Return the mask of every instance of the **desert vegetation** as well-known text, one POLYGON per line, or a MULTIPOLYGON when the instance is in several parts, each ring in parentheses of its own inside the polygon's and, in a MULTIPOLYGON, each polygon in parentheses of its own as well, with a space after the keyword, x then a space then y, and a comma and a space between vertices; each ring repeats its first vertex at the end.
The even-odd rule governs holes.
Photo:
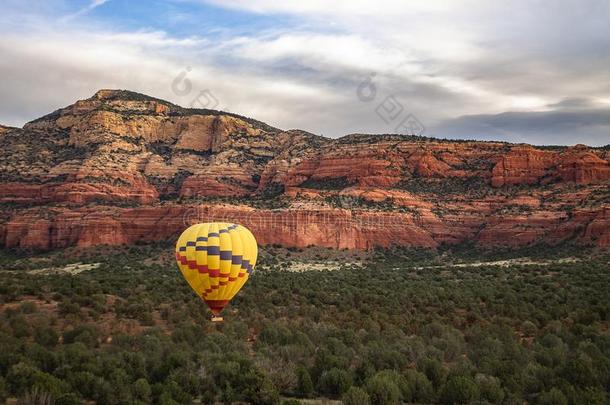
MULTIPOLYGON (((561 250, 539 247, 527 251, 479 252, 468 246, 441 251, 393 249, 362 254, 359 267, 345 261, 336 271, 282 272, 287 260, 308 258, 308 249, 294 251, 270 247, 261 253, 261 267, 226 311, 224 324, 211 324, 207 307, 192 293, 174 265, 169 244, 115 248, 102 247, 86 251, 63 251, 35 256, 3 250, 0 263, 0 397, 23 401, 51 400, 58 405, 93 401, 100 404, 136 403, 247 402, 261 404, 291 403, 322 398, 341 400, 346 404, 458 403, 607 404, 610 375, 609 305, 607 295, 610 285, 609 256, 577 248, 561 250), (522 255, 549 260, 543 265, 467 265, 474 260, 501 260, 522 255), (78 263, 97 263, 79 274, 39 271, 78 263), (568 262, 553 261, 562 254, 576 259, 568 262)), ((334 253, 318 251, 315 255, 322 263, 334 253)))

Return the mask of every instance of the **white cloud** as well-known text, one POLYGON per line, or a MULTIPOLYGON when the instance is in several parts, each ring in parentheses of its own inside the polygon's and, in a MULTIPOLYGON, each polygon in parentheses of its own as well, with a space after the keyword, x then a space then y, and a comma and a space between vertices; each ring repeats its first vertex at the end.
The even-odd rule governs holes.
POLYGON ((242 68, 230 70, 197 60, 199 48, 192 45, 206 42, 198 39, 176 40, 156 32, 145 32, 125 34, 105 34, 98 32, 76 35, 71 33, 22 36, 4 36, 0 38, 0 51, 5 56, 0 63, 5 83, 0 89, 0 109, 3 123, 20 126, 25 122, 80 99, 89 97, 99 88, 124 88, 160 97, 188 107, 200 90, 209 89, 220 101, 220 107, 259 119, 266 120, 271 124, 290 126, 290 115, 303 113, 314 102, 337 102, 338 97, 322 87, 311 86, 293 79, 268 76, 242 68), (188 66, 192 68, 186 77, 192 84, 192 91, 185 95, 173 93, 171 85, 174 78, 188 66))
POLYGON ((83 15, 108 2, 110 0, 91 0, 91 2, 86 6, 79 10, 74 13, 64 16, 61 20, 65 22, 73 19, 83 15))
MULTIPOLYGON (((0 27, 0 73, 4 78, 0 93, 0 122, 17 125, 91 94, 100 88, 128 88, 188 106, 199 90, 210 89, 223 108, 285 128, 299 128, 336 137, 351 132, 393 132, 397 123, 386 124, 374 110, 388 96, 395 95, 405 111, 415 114, 434 136, 435 127, 450 135, 452 119, 473 114, 494 116, 507 111, 529 112, 552 111, 565 99, 610 100, 609 55, 603 51, 610 42, 610 28, 599 22, 610 16, 610 10, 597 0, 557 0, 562 7, 550 7, 540 2, 484 2, 480 0, 440 1, 334 1, 280 2, 268 0, 209 1, 218 6, 280 18, 285 15, 303 22, 296 27, 270 26, 250 36, 233 35, 230 26, 218 27, 222 34, 212 38, 196 34, 179 36, 160 31, 116 30, 87 19, 87 12, 105 2, 94 1, 66 21, 41 14, 28 14, 20 3, 14 3, 14 12, 0 21, 15 21, 0 27), (171 80, 187 66, 193 69, 187 74, 194 87, 188 96, 180 96, 171 91, 171 80), (357 86, 372 72, 378 96, 371 102, 361 102, 356 95, 357 86), (570 25, 570 14, 589 23, 570 25)), ((524 127, 506 125, 499 134, 506 139, 524 139, 510 131, 524 127)), ((456 119, 456 134, 464 137, 464 119, 456 119)), ((479 119, 487 126, 500 121, 479 119)), ((552 125, 553 114, 542 122, 552 125)), ((58 15, 72 15, 62 8, 58 15)), ((579 109, 593 108, 581 103, 579 109)))
POLYGON ((393 16, 397 14, 404 14, 406 9, 412 12, 448 12, 465 7, 472 1, 464 0, 431 1, 427 0, 411 0, 407 3, 403 0, 379 0, 375 1, 363 0, 341 0, 329 1, 325 0, 293 1, 259 0, 212 0, 205 2, 216 4, 220 6, 247 10, 259 13, 272 13, 301 14, 313 16, 322 15, 333 16, 358 15, 362 16, 381 15, 393 16))

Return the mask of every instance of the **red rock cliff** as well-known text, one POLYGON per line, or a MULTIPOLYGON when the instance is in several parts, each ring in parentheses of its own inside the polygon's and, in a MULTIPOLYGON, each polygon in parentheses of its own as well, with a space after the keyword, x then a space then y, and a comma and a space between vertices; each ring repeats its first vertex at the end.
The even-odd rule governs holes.
POLYGON ((334 140, 299 131, 283 131, 251 119, 211 110, 188 110, 164 101, 127 91, 103 90, 93 96, 27 124, 23 129, 0 127, 0 205, 0 243, 8 247, 49 249, 74 245, 123 244, 172 238, 193 221, 222 219, 250 225, 260 243, 302 247, 311 245, 364 249, 395 244, 428 247, 472 241, 484 246, 572 242, 610 246, 610 152, 580 145, 570 148, 540 148, 496 142, 461 142, 402 136, 352 135, 334 140))

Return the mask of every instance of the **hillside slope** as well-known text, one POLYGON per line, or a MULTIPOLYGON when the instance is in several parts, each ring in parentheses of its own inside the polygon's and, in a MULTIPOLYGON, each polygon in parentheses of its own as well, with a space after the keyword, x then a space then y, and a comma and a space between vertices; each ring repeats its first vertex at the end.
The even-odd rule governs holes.
POLYGON ((0 244, 9 247, 49 249, 74 245, 125 244, 170 238, 194 221, 221 220, 240 222, 252 229, 260 243, 302 247, 310 245, 361 249, 392 244, 429 247, 473 241, 483 246, 573 242, 610 247, 610 152, 609 148, 569 147, 543 147, 495 142, 453 141, 393 135, 351 135, 338 139, 328 139, 298 130, 284 131, 249 118, 212 110, 186 109, 158 99, 123 90, 101 90, 91 97, 28 123, 21 129, 0 126, 0 244))

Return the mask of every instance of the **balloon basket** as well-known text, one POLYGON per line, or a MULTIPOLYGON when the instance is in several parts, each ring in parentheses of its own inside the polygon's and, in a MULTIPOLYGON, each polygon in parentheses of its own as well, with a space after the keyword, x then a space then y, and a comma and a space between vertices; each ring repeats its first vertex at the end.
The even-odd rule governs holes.
POLYGON ((214 322, 223 322, 223 318, 222 316, 214 315, 213 317, 212 315, 211 321, 214 322))

